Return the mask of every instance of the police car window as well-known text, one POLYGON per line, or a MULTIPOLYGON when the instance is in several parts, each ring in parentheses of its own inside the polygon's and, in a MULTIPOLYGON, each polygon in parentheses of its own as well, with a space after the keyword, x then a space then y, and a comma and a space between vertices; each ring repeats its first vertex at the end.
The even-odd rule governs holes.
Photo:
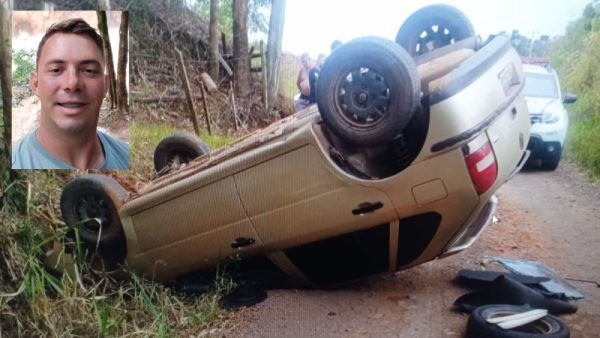
POLYGON ((526 73, 525 76, 526 77, 525 86, 523 92, 524 96, 543 97, 554 98, 558 98, 558 92, 555 79, 553 75, 540 74, 530 73, 526 73))

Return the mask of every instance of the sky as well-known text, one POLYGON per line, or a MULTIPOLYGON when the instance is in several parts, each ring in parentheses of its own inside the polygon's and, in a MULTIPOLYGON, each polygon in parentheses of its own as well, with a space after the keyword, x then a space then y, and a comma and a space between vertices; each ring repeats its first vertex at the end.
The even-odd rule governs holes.
POLYGON ((542 35, 558 36, 564 34, 567 25, 581 16, 583 9, 591 0, 438 0, 287 0, 286 4, 286 16, 284 25, 283 50, 298 55, 306 51, 315 59, 319 53, 329 54, 331 42, 337 39, 346 42, 354 38, 370 35, 385 37, 393 40, 402 22, 417 9, 433 3, 447 3, 460 9, 471 21, 476 33, 484 39, 490 35, 504 31, 510 33, 515 28, 523 35, 536 38, 542 35))

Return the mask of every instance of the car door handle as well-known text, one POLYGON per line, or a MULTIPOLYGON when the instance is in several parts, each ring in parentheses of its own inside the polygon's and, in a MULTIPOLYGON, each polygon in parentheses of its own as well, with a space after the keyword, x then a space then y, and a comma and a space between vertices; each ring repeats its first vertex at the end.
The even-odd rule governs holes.
POLYGON ((374 212, 374 211, 383 207, 383 203, 379 202, 372 202, 374 203, 368 202, 367 202, 359 204, 355 209, 352 210, 352 214, 355 215, 365 215, 374 212))
POLYGON ((231 248, 235 248, 234 249, 243 247, 251 245, 255 243, 255 240, 252 238, 248 238, 241 237, 237 238, 230 244, 231 248))

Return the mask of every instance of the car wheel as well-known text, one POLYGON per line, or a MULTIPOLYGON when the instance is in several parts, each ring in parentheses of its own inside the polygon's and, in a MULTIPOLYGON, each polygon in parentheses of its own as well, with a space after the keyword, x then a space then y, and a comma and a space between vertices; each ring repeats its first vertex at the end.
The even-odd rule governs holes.
POLYGON ((570 336, 570 331, 566 325, 557 318, 551 315, 546 316, 533 322, 511 329, 502 329, 496 324, 488 323, 487 319, 495 317, 511 315, 529 310, 529 308, 521 306, 505 305, 494 304, 479 307, 474 310, 470 316, 467 324, 466 337, 508 338, 566 338, 570 336))
POLYGON ((474 30, 470 21, 461 11, 454 7, 442 4, 436 4, 421 8, 408 17, 399 29, 395 41, 407 50, 412 57, 418 56, 469 37, 474 36, 474 30))
POLYGON ((63 190, 60 202, 60 207, 63 218, 67 226, 77 230, 80 239, 87 245, 93 247, 101 246, 108 247, 123 240, 124 234, 118 212, 128 195, 127 191, 113 179, 107 176, 96 174, 91 174, 78 177, 67 184, 63 190))
POLYGON ((386 39, 374 37, 366 37, 353 40, 341 46, 328 58, 321 71, 317 83, 317 102, 320 113, 327 127, 343 139, 357 146, 373 146, 393 140, 408 124, 419 102, 420 84, 413 60, 401 47, 386 39))
POLYGON ((164 175, 170 167, 182 164, 186 164, 190 162, 194 159, 210 152, 210 148, 203 142, 194 136, 185 134, 174 134, 162 140, 155 149, 154 156, 154 165, 158 176, 164 175))
POLYGON ((541 159, 541 166, 543 170, 553 171, 556 170, 559 164, 561 158, 562 152, 562 147, 559 147, 555 153, 549 154, 548 155, 541 159))

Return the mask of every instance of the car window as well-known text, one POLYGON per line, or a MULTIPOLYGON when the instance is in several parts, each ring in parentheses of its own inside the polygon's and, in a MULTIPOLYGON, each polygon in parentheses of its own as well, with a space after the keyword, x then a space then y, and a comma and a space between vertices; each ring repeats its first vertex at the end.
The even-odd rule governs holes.
POLYGON ((524 96, 543 97, 554 98, 558 98, 558 91, 555 79, 553 75, 540 74, 532 73, 525 73, 525 79, 526 77, 525 86, 523 92, 524 96))

